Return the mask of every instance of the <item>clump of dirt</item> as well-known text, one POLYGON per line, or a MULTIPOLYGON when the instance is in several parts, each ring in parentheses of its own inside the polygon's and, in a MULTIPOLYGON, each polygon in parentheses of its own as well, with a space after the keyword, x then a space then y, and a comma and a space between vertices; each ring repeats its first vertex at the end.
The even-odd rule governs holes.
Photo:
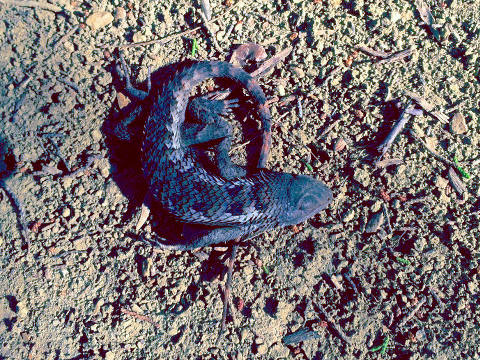
POLYGON ((302 359, 377 358, 446 359, 479 357, 480 201, 479 197, 480 59, 478 4, 474 1, 391 2, 383 4, 360 1, 211 1, 214 15, 206 31, 197 1, 142 1, 30 3, 0 0, 0 110, 2 122, 0 137, 0 358, 33 359, 96 359, 169 358, 302 359), (190 252, 159 250, 144 242, 135 229, 136 215, 144 184, 124 166, 140 160, 138 153, 110 152, 105 124, 125 101, 115 80, 116 47, 122 48, 138 82, 145 81, 148 71, 187 58, 225 60, 236 45, 250 42, 263 45, 269 58, 291 45, 292 53, 261 80, 274 118, 273 148, 268 167, 284 171, 310 174, 325 181, 335 192, 335 200, 327 210, 300 226, 272 231, 255 238, 239 249, 233 280, 233 317, 228 317, 227 333, 217 342, 222 306, 221 292, 228 253, 223 247, 190 252), (380 165, 376 166, 378 147, 413 96, 414 112, 380 165), (131 195, 118 183, 119 177, 130 181, 131 195), (410 49, 406 57, 394 55, 410 49))

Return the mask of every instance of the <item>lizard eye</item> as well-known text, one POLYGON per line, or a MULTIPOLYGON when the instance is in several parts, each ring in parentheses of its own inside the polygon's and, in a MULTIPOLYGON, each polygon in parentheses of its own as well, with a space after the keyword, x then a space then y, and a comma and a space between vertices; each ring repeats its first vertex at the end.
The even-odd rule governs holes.
POLYGON ((298 209, 302 211, 310 211, 316 209, 318 206, 318 198, 315 196, 311 195, 307 195, 303 197, 302 197, 298 205, 298 209))

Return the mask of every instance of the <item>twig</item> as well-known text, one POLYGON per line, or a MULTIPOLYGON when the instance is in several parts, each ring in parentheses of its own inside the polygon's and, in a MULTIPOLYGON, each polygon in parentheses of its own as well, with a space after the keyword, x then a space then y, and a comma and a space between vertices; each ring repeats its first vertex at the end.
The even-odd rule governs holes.
POLYGON ((216 36, 216 35, 211 28, 209 24, 209 21, 206 15, 203 11, 200 11, 199 13, 202 20, 205 28, 210 36, 210 37, 215 49, 220 53, 223 53, 223 49, 222 49, 217 41, 216 36))
POLYGON ((40 8, 46 10, 48 10, 54 12, 61 12, 64 10, 60 7, 49 3, 44 2, 34 1, 9 0, 0 0, 0 2, 11 5, 16 6, 23 7, 40 8))
POLYGON ((300 120, 304 119, 303 118, 303 111, 302 102, 300 98, 297 98, 298 115, 300 120))
MULTIPOLYGON (((233 266, 235 258, 238 248, 239 244, 234 244, 232 247, 231 255, 228 262, 227 279, 225 285, 223 297, 223 308, 221 325, 217 340, 217 344, 220 339, 226 328, 226 319, 230 302, 231 286, 233 274, 233 266)), ((240 241, 239 237, 236 241, 240 241)))
POLYGON ((385 204, 386 203, 382 203, 382 209, 385 216, 387 227, 387 229, 388 233, 392 233, 392 229, 390 219, 389 213, 387 208, 385 204))
POLYGON ((428 287, 428 288, 430 292, 433 296, 439 307, 440 307, 441 311, 443 311, 445 310, 445 306, 443 302, 438 295, 435 289, 431 287, 428 287))
POLYGON ((398 325, 398 327, 400 327, 404 326, 407 322, 413 318, 420 308, 426 301, 426 297, 424 295, 418 302, 414 308, 411 311, 398 325))
POLYGON ((308 328, 302 328, 292 333, 287 335, 283 337, 282 342, 286 345, 293 345, 295 344, 313 339, 318 339, 322 337, 319 333, 308 328))
POLYGON ((58 81, 68 86, 74 90, 78 93, 80 93, 80 90, 77 84, 71 81, 66 78, 58 78, 58 81))
POLYGON ((335 322, 333 318, 328 314, 321 304, 317 303, 313 303, 320 311, 326 319, 327 321, 330 325, 336 332, 343 341, 350 345, 351 344, 351 340, 335 322))
POLYGON ((416 140, 421 143, 426 150, 433 156, 438 160, 439 160, 450 166, 455 167, 455 166, 454 162, 451 161, 440 155, 434 151, 430 149, 424 141, 412 130, 411 129, 410 133, 415 139, 416 140))
POLYGON ((351 278, 348 272, 342 274, 345 279, 346 279, 353 289, 356 295, 360 294, 359 293, 358 289, 356 285, 351 278))
POLYGON ((364 45, 359 45, 355 47, 356 49, 361 51, 369 55, 382 58, 386 58, 390 56, 390 54, 382 51, 378 51, 364 45))
POLYGON ((266 61, 254 71, 250 74, 253 76, 257 78, 263 77, 268 71, 279 63, 283 61, 291 52, 293 48, 291 47, 287 47, 266 61))
MULTIPOLYGON (((340 72, 342 68, 339 66, 337 66, 328 73, 321 81, 321 85, 325 85, 329 79, 330 79, 336 74, 340 72)), ((311 91, 308 95, 313 95, 313 94, 317 89, 316 87, 315 89, 311 91)))
POLYGON ((140 320, 145 321, 155 326, 156 328, 161 329, 162 327, 161 325, 145 315, 139 314, 136 312, 125 309, 122 308, 121 311, 123 313, 134 317, 140 320))
POLYGON ((27 93, 25 90, 19 97, 15 103, 15 105, 12 113, 11 120, 12 123, 15 123, 18 117, 18 113, 23 104, 25 103, 27 93))
POLYGON ((201 5, 203 13, 204 13, 207 20, 208 22, 209 20, 210 22, 212 13, 211 8, 210 1, 208 0, 201 0, 201 5))
MULTIPOLYGON (((331 123, 317 138, 319 140, 325 137, 335 126, 340 119, 340 117, 339 117, 331 123)), ((329 116, 327 117, 331 119, 331 116, 329 116)))
POLYGON ((57 156, 64 164, 68 172, 72 171, 71 170, 69 164, 66 160, 62 155, 59 147, 53 139, 50 139, 51 144, 54 146, 55 150, 55 152, 57 156))
POLYGON ((145 46, 156 44, 162 45, 167 43, 179 37, 193 33, 201 29, 203 26, 197 26, 197 27, 178 33, 165 37, 165 38, 139 42, 121 45, 100 45, 99 47, 103 49, 108 48, 129 49, 129 48, 145 46))
POLYGON ((410 49, 408 49, 392 55, 390 57, 379 60, 376 64, 379 65, 387 63, 389 63, 401 60, 407 57, 412 55, 412 50, 410 49))
POLYGON ((391 131, 384 140, 378 147, 378 151, 381 153, 376 162, 383 160, 382 159, 385 154, 390 148, 394 141, 398 135, 403 129, 410 117, 406 110, 412 105, 410 100, 405 107, 398 120, 395 124, 391 131))
POLYGON ((16 195, 8 185, 2 180, 0 180, 0 187, 2 187, 7 196, 10 200, 18 218, 18 222, 22 237, 27 245, 29 242, 29 231, 26 222, 25 217, 25 213, 21 202, 16 195))

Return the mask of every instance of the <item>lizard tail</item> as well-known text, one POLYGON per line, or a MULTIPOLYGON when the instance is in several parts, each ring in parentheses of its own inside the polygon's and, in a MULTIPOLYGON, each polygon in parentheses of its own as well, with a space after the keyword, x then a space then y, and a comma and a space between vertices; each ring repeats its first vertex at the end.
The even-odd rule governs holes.
POLYGON ((195 62, 183 67, 174 76, 172 80, 163 90, 163 95, 158 98, 164 98, 176 99, 170 103, 170 112, 174 116, 170 117, 171 123, 166 125, 174 136, 179 136, 173 142, 173 147, 181 147, 182 144, 179 137, 181 132, 180 128, 185 118, 185 114, 191 89, 205 80, 212 78, 223 78, 230 79, 242 85, 251 96, 257 107, 257 112, 260 118, 262 126, 262 146, 258 163, 259 168, 265 167, 271 142, 271 117, 268 108, 265 106, 266 98, 263 91, 255 79, 249 73, 226 62, 204 61, 206 62, 195 62))

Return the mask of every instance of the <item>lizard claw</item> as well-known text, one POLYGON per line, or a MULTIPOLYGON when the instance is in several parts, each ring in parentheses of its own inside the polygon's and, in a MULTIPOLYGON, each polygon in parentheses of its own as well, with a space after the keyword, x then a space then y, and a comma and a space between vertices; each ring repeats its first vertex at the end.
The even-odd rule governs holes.
POLYGON ((142 228, 146 221, 150 213, 150 209, 144 204, 142 204, 141 213, 138 221, 136 225, 136 230, 137 232, 142 228))

